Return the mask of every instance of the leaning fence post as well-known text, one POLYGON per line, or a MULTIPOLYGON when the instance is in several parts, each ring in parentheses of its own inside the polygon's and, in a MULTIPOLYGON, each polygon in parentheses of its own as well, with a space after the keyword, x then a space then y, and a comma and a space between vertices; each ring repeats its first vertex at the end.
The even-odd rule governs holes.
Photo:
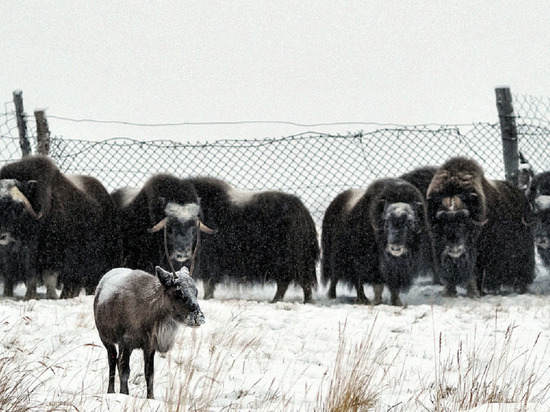
POLYGON ((37 130, 37 154, 49 155, 50 145, 50 133, 46 115, 44 109, 38 109, 40 110, 35 110, 34 114, 36 122, 37 130))
POLYGON ((500 123, 503 148, 503 152, 505 175, 506 180, 517 186, 518 184, 518 165, 519 161, 518 140, 517 131, 511 93, 510 88, 495 88, 496 98, 496 102, 500 123))
POLYGON ((26 157, 31 154, 31 150, 30 143, 27 136, 27 132, 26 115, 24 111, 23 105, 22 90, 17 90, 13 92, 13 99, 15 106, 16 112, 16 116, 17 124, 19 132, 19 140, 20 146, 22 153, 22 157, 26 157))

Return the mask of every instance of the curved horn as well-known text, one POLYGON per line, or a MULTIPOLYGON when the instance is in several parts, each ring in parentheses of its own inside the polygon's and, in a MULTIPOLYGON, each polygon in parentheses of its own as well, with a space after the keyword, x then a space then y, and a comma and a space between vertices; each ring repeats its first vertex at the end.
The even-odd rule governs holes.
POLYGON ((158 222, 156 225, 149 229, 148 230, 149 233, 155 233, 162 229, 166 227, 168 220, 168 219, 166 216, 165 218, 158 222))
POLYGON ((17 187, 18 186, 14 186, 8 190, 13 199, 22 202, 24 206, 24 209, 35 219, 40 219, 42 215, 41 213, 37 214, 34 210, 30 202, 27 198, 17 187))
POLYGON ((213 234, 217 232, 217 230, 212 229, 207 226, 201 221, 199 219, 199 230, 202 232, 209 234, 213 234))

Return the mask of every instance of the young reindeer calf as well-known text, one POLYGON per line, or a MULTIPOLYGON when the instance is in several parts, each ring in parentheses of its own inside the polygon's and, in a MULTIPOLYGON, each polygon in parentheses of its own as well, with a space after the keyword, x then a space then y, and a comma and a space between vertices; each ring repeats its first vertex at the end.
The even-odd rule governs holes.
POLYGON ((115 368, 118 368, 120 381, 120 393, 128 394, 128 381, 130 370, 130 357, 133 349, 142 349, 144 354, 144 366, 147 389, 147 398, 153 399, 154 356, 155 352, 166 353, 173 347, 179 323, 184 323, 191 327, 203 324, 205 319, 197 300, 197 290, 186 266, 174 275, 157 266, 155 276, 142 271, 123 268, 114 269, 105 274, 99 283, 94 300, 94 317, 101 341, 107 349, 109 369, 108 393, 114 393, 115 368))

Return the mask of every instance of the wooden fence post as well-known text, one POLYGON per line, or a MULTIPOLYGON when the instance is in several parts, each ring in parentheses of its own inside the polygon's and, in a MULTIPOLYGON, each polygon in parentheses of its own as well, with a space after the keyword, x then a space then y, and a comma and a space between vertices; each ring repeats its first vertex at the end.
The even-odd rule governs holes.
POLYGON ((19 140, 20 146, 22 153, 22 157, 26 157, 31 154, 31 150, 30 143, 27 136, 27 132, 26 115, 24 111, 23 105, 22 90, 17 90, 13 92, 13 100, 15 105, 16 113, 17 124, 19 132, 19 140))
POLYGON ((500 123, 502 140, 505 175, 506 180, 516 186, 518 185, 518 173, 519 161, 518 140, 515 116, 510 88, 495 88, 496 98, 496 102, 500 123))
POLYGON ((36 122, 37 130, 37 153, 44 155, 49 155, 50 145, 50 133, 46 115, 44 109, 38 109, 40 110, 35 110, 34 114, 36 122))

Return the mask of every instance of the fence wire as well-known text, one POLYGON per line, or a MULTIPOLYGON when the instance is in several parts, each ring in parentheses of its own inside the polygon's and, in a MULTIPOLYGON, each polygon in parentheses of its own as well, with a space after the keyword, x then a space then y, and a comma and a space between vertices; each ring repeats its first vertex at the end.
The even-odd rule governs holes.
POLYGON ((519 149, 536 173, 550 170, 550 98, 518 94, 513 94, 513 101, 516 117, 516 123, 518 135, 518 145, 519 149))
MULTIPOLYGON (((351 187, 365 187, 376 178, 399 175, 420 166, 440 164, 453 155, 464 155, 479 160, 489 178, 504 179, 500 127, 498 123, 477 123, 469 125, 442 125, 396 126, 340 135, 333 135, 311 132, 279 138, 246 140, 222 140, 204 143, 186 143, 171 141, 139 141, 128 138, 117 138, 97 142, 51 137, 50 155, 65 173, 91 175, 99 179, 110 191, 127 186, 140 187, 149 176, 160 172, 171 173, 182 178, 201 175, 218 177, 243 190, 280 190, 298 195, 304 202, 319 226, 326 207, 337 194, 351 187)), ((544 157, 543 149, 550 143, 547 120, 542 119, 535 125, 526 123, 527 112, 521 112, 518 123, 521 151, 539 171, 550 169, 550 159, 544 157)), ((21 158, 13 107, 6 103, 4 113, 0 113, 0 149, 2 153, 0 163, 21 158)), ((35 137, 33 121, 28 118, 29 136, 35 137)))

